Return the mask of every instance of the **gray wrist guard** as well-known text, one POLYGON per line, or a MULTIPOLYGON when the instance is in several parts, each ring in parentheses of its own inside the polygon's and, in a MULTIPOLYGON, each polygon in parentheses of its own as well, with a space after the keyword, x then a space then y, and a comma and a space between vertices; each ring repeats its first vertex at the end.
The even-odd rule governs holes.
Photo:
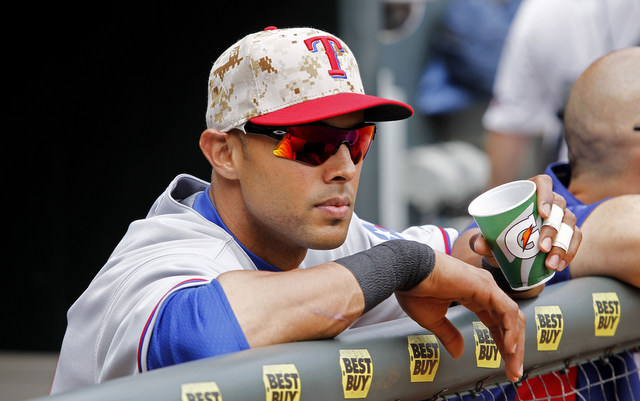
POLYGON ((357 280, 362 289, 365 302, 364 312, 367 312, 398 290, 409 290, 426 278, 432 271, 435 264, 435 253, 430 246, 418 242, 406 240, 390 240, 373 247, 365 251, 339 259, 335 261, 350 270, 357 280))

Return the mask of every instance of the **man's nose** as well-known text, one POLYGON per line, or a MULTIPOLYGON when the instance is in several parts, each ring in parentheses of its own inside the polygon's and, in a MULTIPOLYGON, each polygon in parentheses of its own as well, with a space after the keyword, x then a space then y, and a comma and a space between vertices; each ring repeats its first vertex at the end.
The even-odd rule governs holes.
POLYGON ((347 143, 343 142, 332 156, 323 164, 327 169, 327 180, 332 181, 340 180, 349 181, 354 178, 357 170, 356 166, 352 161, 350 149, 347 143))

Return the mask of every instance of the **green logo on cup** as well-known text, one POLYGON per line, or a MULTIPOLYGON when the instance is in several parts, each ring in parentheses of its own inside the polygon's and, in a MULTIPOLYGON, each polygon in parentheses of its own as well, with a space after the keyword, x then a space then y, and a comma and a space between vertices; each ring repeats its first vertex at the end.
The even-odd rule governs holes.
POLYGON ((536 222, 533 212, 533 204, 530 204, 514 221, 505 228, 497 238, 497 242, 507 259, 511 262, 516 258, 525 259, 529 259, 535 256, 539 251, 538 245, 539 235, 538 225, 540 225, 540 219, 539 215, 536 222))

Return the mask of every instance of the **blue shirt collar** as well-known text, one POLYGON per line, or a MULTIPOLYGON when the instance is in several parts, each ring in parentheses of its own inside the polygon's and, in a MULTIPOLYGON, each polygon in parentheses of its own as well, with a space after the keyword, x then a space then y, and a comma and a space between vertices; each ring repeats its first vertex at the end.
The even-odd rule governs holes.
POLYGON ((568 189, 571 176, 571 169, 569 163, 557 162, 549 165, 545 171, 545 173, 551 177, 553 182, 553 191, 564 197, 567 203, 567 208, 573 212, 577 218, 577 226, 580 227, 592 211, 603 202, 609 199, 609 197, 591 204, 585 204, 574 196, 568 189))

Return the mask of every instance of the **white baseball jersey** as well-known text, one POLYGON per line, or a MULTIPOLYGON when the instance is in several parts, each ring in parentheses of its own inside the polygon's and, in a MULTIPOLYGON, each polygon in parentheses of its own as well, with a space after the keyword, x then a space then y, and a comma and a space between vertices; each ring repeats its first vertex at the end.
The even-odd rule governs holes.
MULTIPOLYGON (((228 232, 205 218, 191 207, 196 196, 207 189, 208 183, 188 175, 180 175, 174 179, 164 193, 157 199, 145 219, 133 222, 105 265, 98 273, 85 291, 68 311, 68 324, 52 389, 55 393, 145 371, 149 341, 156 317, 156 311, 170 294, 185 287, 202 285, 210 282, 223 272, 234 270, 256 270, 256 266, 242 248, 228 232)), ((458 234, 455 230, 429 226, 413 227, 401 233, 383 229, 362 220, 354 215, 344 244, 335 250, 327 251, 310 250, 301 267, 309 267, 355 253, 392 238, 414 239, 430 245, 436 250, 448 253, 458 234)), ((369 324, 405 316, 392 297, 361 317, 357 325, 369 324)))

